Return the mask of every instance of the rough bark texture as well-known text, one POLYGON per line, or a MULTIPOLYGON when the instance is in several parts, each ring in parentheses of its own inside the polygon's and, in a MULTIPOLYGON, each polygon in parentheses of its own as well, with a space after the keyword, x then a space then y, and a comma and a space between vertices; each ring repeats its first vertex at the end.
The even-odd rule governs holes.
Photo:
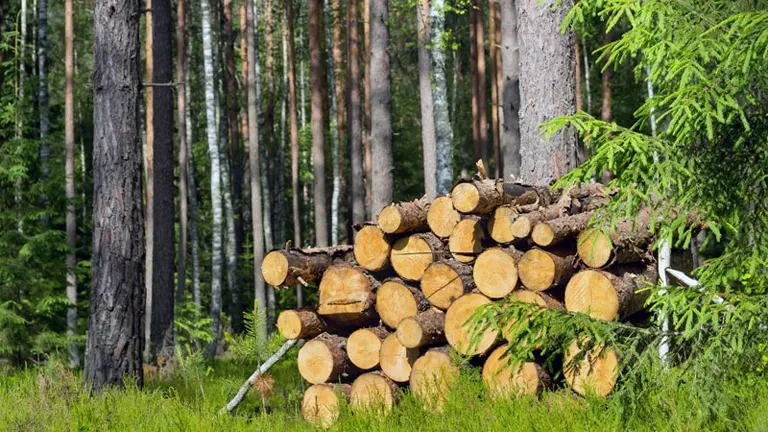
MULTIPOLYGON (((371 11, 370 6, 371 0, 362 0, 362 21, 363 33, 362 40, 364 72, 363 71, 362 132, 362 143, 363 161, 365 184, 365 192, 364 197, 366 218, 370 218, 374 215, 371 210, 372 194, 372 121, 371 66, 371 11)), ((354 13, 358 14, 360 11, 356 8, 354 13)))
POLYGON ((593 215, 592 211, 574 215, 562 217, 544 222, 541 222, 535 225, 531 234, 532 240, 538 245, 544 247, 548 247, 556 245, 566 240, 575 238, 586 228, 593 215))
POLYGON ((357 367, 363 370, 370 370, 379 367, 379 355, 382 342, 391 334, 385 327, 371 327, 358 329, 349 336, 346 349, 351 362, 357 367))
POLYGON ((177 19, 176 28, 176 81, 178 140, 179 144, 178 155, 178 165, 179 191, 178 195, 179 205, 179 240, 177 264, 177 276, 176 303, 179 304, 183 301, 186 288, 186 272, 188 241, 188 181, 187 136, 185 115, 187 110, 186 87, 187 50, 186 45, 186 8, 184 0, 178 0, 176 15, 177 19))
POLYGON ((378 217, 378 225, 385 233, 394 234, 407 232, 422 231, 428 228, 427 221, 427 216, 430 204, 430 199, 426 196, 419 199, 411 201, 391 204, 383 208, 378 217))
POLYGON ((349 262, 353 259, 351 246, 339 246, 328 248, 291 249, 272 251, 268 253, 263 261, 261 271, 264 278, 268 284, 277 288, 285 288, 299 284, 315 285, 330 265, 349 262))
POLYGON ((363 168, 363 153, 362 112, 360 93, 360 71, 358 17, 358 0, 348 0, 347 5, 347 33, 348 39, 347 43, 348 55, 347 63, 348 85, 348 117, 351 175, 350 182, 351 186, 352 214, 352 224, 362 223, 365 219, 365 180, 366 175, 363 168))
POLYGON ((611 272, 595 270, 584 270, 575 275, 568 283, 565 293, 565 307, 570 312, 580 312, 585 313, 596 319, 613 320, 617 318, 624 319, 642 309, 650 293, 646 288, 655 282, 657 275, 655 266, 634 265, 616 268, 611 272))
POLYGON ((314 221, 316 246, 321 247, 328 246, 328 222, 326 204, 326 194, 324 124, 324 94, 325 84, 322 57, 322 46, 323 28, 322 24, 323 12, 322 0, 308 0, 308 23, 310 62, 312 150, 312 158, 314 182, 314 221))
POLYGON ((613 231, 595 228, 584 231, 578 237, 577 246, 579 258, 588 266, 594 268, 601 268, 611 264, 616 264, 640 261, 648 258, 647 246, 651 242, 653 237, 650 228, 650 215, 648 211, 642 211, 636 220, 627 220, 618 222, 613 231))
MULTIPOLYGON (((37 19, 38 27, 37 53, 38 69, 38 95, 39 135, 40 139, 39 156, 41 175, 43 181, 47 181, 49 176, 50 168, 48 162, 50 155, 50 147, 48 142, 48 138, 50 126, 49 115, 48 64, 48 43, 47 39, 48 27, 48 0, 38 0, 37 5, 37 9, 38 15, 37 19)), ((47 203, 47 197, 43 191, 40 198, 43 208, 47 203)), ((49 223, 48 216, 44 214, 43 221, 46 225, 49 223)))
POLYGON ((496 178, 503 178, 502 167, 502 156, 500 144, 500 122, 498 105, 499 101, 500 65, 500 56, 498 52, 498 47, 500 43, 500 33, 498 27, 500 23, 498 17, 498 7, 493 0, 489 0, 488 4, 489 16, 489 51, 491 91, 491 137, 493 146, 494 166, 494 174, 496 178))
POLYGON ((485 47, 484 13, 483 0, 473 0, 474 21, 476 50, 477 95, 477 114, 476 118, 479 134, 480 158, 483 160, 485 167, 490 167, 488 159, 488 132, 486 74, 485 47))
POLYGON ((518 31, 520 42, 520 58, 525 59, 521 64, 520 93, 522 103, 520 113, 521 158, 521 179, 539 185, 547 185, 576 167, 576 135, 573 129, 567 127, 547 141, 540 133, 539 125, 556 117, 573 113, 575 109, 574 49, 575 37, 570 29, 564 35, 559 32, 562 21, 573 5, 573 0, 563 0, 553 10, 554 0, 518 0, 516 4, 519 24, 518 31))
POLYGON ((433 84, 433 95, 436 138, 436 178, 436 193, 440 195, 447 194, 450 190, 453 180, 453 157, 451 117, 449 115, 448 93, 445 72, 445 55, 442 44, 444 29, 444 0, 432 0, 430 11, 431 49, 433 84))
POLYGON ((427 310, 430 306, 429 302, 420 290, 397 278, 391 278, 384 282, 379 288, 376 293, 376 310, 384 324, 392 328, 397 328, 401 321, 406 318, 414 316, 420 312, 427 310))
POLYGON ((392 131, 391 70, 391 63, 389 51, 389 30, 388 26, 389 12, 389 0, 370 0, 371 61, 370 65, 371 93, 371 143, 372 165, 372 205, 371 214, 378 214, 382 208, 392 202, 392 196, 394 188, 393 181, 392 131))
POLYGON ((518 24, 516 2, 510 1, 500 1, 502 42, 502 59, 503 77, 501 102, 503 111, 503 120, 501 142, 503 157, 503 173, 505 179, 520 178, 521 161, 520 146, 520 121, 519 117, 520 101, 520 77, 521 73, 520 56, 520 45, 518 37, 518 24))
POLYGON ((420 99, 421 127, 424 180, 425 193, 428 199, 433 200, 437 194, 436 174, 437 168, 436 131, 432 84, 430 78, 431 69, 430 60, 430 55, 427 45, 430 39, 429 0, 421 0, 416 9, 416 22, 418 46, 419 94, 420 99))
POLYGON ((291 155, 292 202, 293 228, 293 242, 295 247, 301 247, 301 219, 299 203, 299 152, 298 119, 296 93, 295 52, 293 6, 293 0, 285 0, 285 8, 288 45, 287 56, 288 80, 288 102, 291 155))
POLYGON ((415 316, 403 319, 398 326, 396 334, 398 339, 403 346, 407 348, 418 348, 429 345, 445 343, 445 335, 444 330, 445 314, 437 308, 432 308, 415 316))
POLYGON ((302 377, 312 384, 317 384, 335 381, 344 375, 354 375, 358 372, 349 360, 345 349, 347 342, 346 338, 327 333, 323 333, 306 343, 300 350, 298 356, 298 368, 302 377))
POLYGON ((290 340, 299 339, 307 339, 312 338, 326 331, 327 325, 320 315, 319 316, 315 310, 309 309, 284 310, 279 316, 277 320, 277 327, 283 337, 290 340))
POLYGON ((424 294, 433 306, 443 310, 447 309, 454 300, 471 291, 476 287, 475 282, 472 276, 472 266, 454 260, 448 259, 436 262, 428 267, 422 279, 421 287, 424 294))
MULTIPOLYGON (((195 307, 198 312, 202 312, 201 286, 200 273, 200 254, 197 216, 198 212, 197 190, 194 173, 194 158, 191 149, 191 145, 186 146, 186 155, 188 166, 187 174, 189 206, 190 232, 190 240, 192 264, 192 275, 193 297, 195 307)), ((185 104, 185 108, 184 119, 187 143, 193 143, 193 130, 191 118, 191 110, 189 104, 185 104)), ((190 74, 185 73, 184 90, 186 100, 191 100, 190 74)), ((190 45, 185 54, 185 61, 184 65, 186 70, 190 62, 192 47, 190 38, 190 45)))
POLYGON ((122 386, 125 378, 134 377, 140 387, 143 383, 142 356, 144 341, 142 332, 144 300, 143 262, 144 248, 141 173, 141 153, 138 112, 140 82, 139 75, 139 0, 99 0, 95 2, 94 73, 93 79, 94 97, 94 127, 93 176, 94 186, 92 287, 86 361, 84 375, 95 389, 111 386, 122 386))

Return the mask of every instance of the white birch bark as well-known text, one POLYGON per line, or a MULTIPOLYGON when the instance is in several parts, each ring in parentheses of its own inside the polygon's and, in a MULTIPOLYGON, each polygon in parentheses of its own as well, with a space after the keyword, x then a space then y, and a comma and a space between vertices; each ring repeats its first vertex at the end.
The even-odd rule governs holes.
MULTIPOLYGON (((329 116, 332 142, 332 168, 333 176, 331 206, 330 225, 331 233, 331 246, 339 245, 339 221, 341 181, 340 177, 339 142, 339 138, 337 126, 337 102, 335 89, 336 85, 335 66, 334 60, 332 52, 334 48, 332 37, 331 37, 333 25, 333 14, 327 14, 330 18, 326 23, 325 32, 328 63, 329 93, 331 100, 329 116)), ((325 10, 330 10, 329 1, 325 0, 325 10)))
POLYGON ((587 113, 591 112, 592 104, 592 99, 590 79, 590 68, 588 52, 585 39, 582 35, 582 45, 583 57, 584 71, 585 81, 586 101, 587 113))
MULTIPOLYGON (((186 100, 184 117, 187 144, 187 175, 189 204, 190 244, 192 263, 192 273, 193 301, 198 312, 202 311, 199 248, 198 219, 198 209, 197 192, 194 171, 194 159, 192 149, 193 130, 191 116, 191 98, 190 75, 189 70, 185 75, 184 90, 186 94, 186 100)), ((195 39, 190 37, 187 41, 188 48, 186 52, 186 64, 188 68, 191 63, 192 42, 195 39)))
POLYGON ((437 182, 437 160, 435 118, 432 84, 430 77, 431 72, 430 55, 427 45, 430 40, 430 21, 429 2, 423 0, 416 6, 416 23, 418 47, 419 92, 420 96, 421 128, 424 184, 425 193, 429 200, 433 200, 436 196, 437 182))
POLYGON ((443 195, 448 194, 453 184, 454 179, 453 172, 453 137, 451 121, 449 114, 449 107, 447 86, 445 72, 445 55, 442 45, 444 30, 444 0, 433 0, 430 10, 431 53, 432 59, 433 93, 434 114, 436 145, 436 195, 443 195))
POLYGON ((303 60, 301 60, 301 56, 304 52, 304 42, 303 27, 299 26, 299 51, 297 57, 299 59, 299 81, 300 103, 299 105, 300 109, 300 128, 303 129, 306 125, 306 121, 305 76, 305 65, 303 60))

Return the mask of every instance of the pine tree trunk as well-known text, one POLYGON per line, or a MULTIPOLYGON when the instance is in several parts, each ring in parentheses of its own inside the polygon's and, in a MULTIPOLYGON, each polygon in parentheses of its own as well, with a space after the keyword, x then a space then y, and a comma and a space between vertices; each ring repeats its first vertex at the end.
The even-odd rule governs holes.
POLYGON ((339 244, 339 235, 344 226, 339 224, 341 208, 341 194, 343 171, 340 161, 343 143, 346 143, 346 111, 347 107, 345 94, 344 65, 342 34, 342 27, 344 23, 341 7, 341 0, 331 1, 332 37, 330 45, 332 50, 332 72, 333 81, 332 108, 335 114, 336 124, 334 141, 333 186, 331 209, 331 241, 333 245, 339 244))
POLYGON ((577 111, 582 111, 583 109, 582 79, 582 71, 581 48, 577 38, 575 42, 575 77, 576 81, 575 85, 576 95, 576 99, 575 106, 577 111))
POLYGON ((358 26, 356 30, 358 37, 355 39, 359 42, 359 20, 362 19, 362 23, 363 31, 362 35, 363 57, 363 73, 362 130, 362 143, 365 190, 364 196, 365 214, 364 220, 374 218, 371 211, 372 197, 372 183, 373 179, 372 172, 372 114, 371 109, 372 105, 371 82, 371 30, 370 26, 371 20, 370 0, 363 0, 362 5, 362 17, 359 16, 360 12, 359 8, 355 9, 356 22, 358 26))
POLYGON ((308 0, 308 23, 310 58, 311 99, 312 143, 312 160, 314 180, 314 214, 315 242, 318 247, 328 246, 328 226, 326 203, 325 160, 323 97, 325 83, 322 60, 322 24, 323 12, 322 0, 308 0))
POLYGON ((480 144, 480 157, 483 161, 486 167, 489 167, 488 162, 488 129, 486 93, 486 68, 484 42, 485 42, 484 27, 484 23, 483 0, 474 0, 475 6, 474 22, 477 48, 477 93, 478 97, 477 102, 477 118, 480 144))
POLYGON ((377 215, 381 209, 392 202, 394 185, 393 180, 392 130, 391 117, 392 113, 391 90, 391 63, 389 51, 389 0, 371 0, 371 28, 371 140, 372 168, 372 202, 371 215, 377 215))
POLYGON ((430 78, 430 57, 427 45, 430 41, 429 0, 422 0, 416 8, 416 23, 418 43, 418 57, 421 123, 424 181, 425 193, 429 200, 433 200, 437 195, 436 174, 437 168, 435 119, 432 84, 430 78))
POLYGON ((180 305, 183 300, 186 287, 186 272, 188 241, 188 188, 187 181, 188 171, 187 148, 188 144, 185 117, 187 109, 186 88, 186 13, 184 0, 177 0, 176 22, 176 51, 177 115, 179 143, 178 157, 179 199, 179 242, 177 262, 177 278, 176 303, 180 305))
POLYGON ((74 201, 76 197, 75 175, 74 96, 74 64, 73 9, 72 0, 65 0, 64 10, 65 28, 65 145, 66 150, 65 165, 66 226, 66 235, 68 251, 66 256, 67 280, 66 295, 71 306, 67 309, 67 337, 71 339, 68 346, 69 362, 70 369, 80 367, 80 354, 76 343, 72 339, 77 333, 77 305, 76 250, 77 219, 74 201))
POLYGON ((348 53, 347 72, 349 83, 349 98, 348 111, 349 139, 351 174, 352 224, 359 224, 364 222, 366 214, 365 207, 365 174, 363 162, 363 144, 360 91, 360 69, 358 23, 358 2, 354 0, 349 0, 347 4, 347 30, 348 40, 347 45, 348 53))
POLYGON ((519 109, 520 105, 520 76, 521 72, 520 57, 520 45, 518 37, 517 10, 513 1, 500 1, 501 17, 503 82, 501 92, 503 115, 504 121, 502 127, 501 145, 503 156, 503 173, 505 180, 521 178, 520 129, 519 109))
POLYGON ((142 264, 144 252, 141 173, 141 152, 139 132, 138 106, 140 89, 139 66, 139 0, 99 0, 95 2, 94 17, 95 28, 94 45, 94 157, 93 161, 94 211, 92 281, 86 361, 84 374, 87 381, 96 389, 108 386, 123 386, 125 378, 135 378, 139 388, 143 383, 142 358, 143 345, 142 320, 144 293, 142 264))
POLYGON ((554 1, 520 0, 517 5, 520 44, 521 70, 520 93, 522 104, 520 111, 521 151, 522 162, 521 171, 521 180, 544 187, 576 167, 576 134, 572 128, 562 130, 548 140, 541 135, 539 125, 558 116, 572 114, 575 110, 574 48, 575 37, 572 31, 560 34, 560 25, 573 4, 573 0, 563 0, 553 9, 554 1))
POLYGON ((478 67, 477 38, 476 16, 475 2, 478 0, 473 0, 469 7, 470 9, 468 15, 470 65, 471 91, 471 106, 472 126, 473 148, 473 160, 476 161, 482 159, 482 147, 480 143, 479 116, 478 72, 477 65, 478 67))
POLYGON ((449 192, 454 180, 453 169, 452 129, 450 116, 445 71, 445 55, 442 44, 444 25, 444 0, 433 0, 430 11, 431 48, 433 83, 433 96, 435 121, 436 143, 436 195, 444 195, 449 192))
MULTIPOLYGON (((153 18, 154 12, 146 12, 145 17, 145 53, 144 84, 143 88, 144 94, 144 133, 143 137, 145 184, 145 234, 146 238, 145 245, 146 249, 145 260, 145 312, 144 316, 145 348, 144 356, 146 361, 154 363, 152 359, 152 304, 154 297, 153 292, 154 242, 154 188, 155 184, 154 177, 154 87, 145 83, 152 83, 154 72, 154 56, 153 52, 154 46, 153 18)), ((152 6, 152 0, 145 0, 146 8, 151 11, 152 6)))
MULTIPOLYGON (((23 102, 25 99, 26 61, 27 29, 27 0, 21 0, 20 11, 20 26, 19 49, 19 59, 18 57, 19 67, 18 86, 17 99, 23 102)), ((16 116, 16 138, 21 138, 24 125, 24 109, 17 109, 16 116)), ((16 198, 17 204, 21 197, 17 194, 16 198)))
POLYGON ((499 94, 498 87, 499 81, 497 80, 498 54, 498 44, 497 39, 498 33, 497 6, 493 0, 488 0, 489 20, 489 50, 490 70, 491 92, 491 136, 493 148, 494 164, 494 174, 496 178, 503 178, 502 173, 502 156, 500 146, 498 98, 499 94))
MULTIPOLYGON (((307 122, 306 117, 306 100, 305 81, 306 83, 304 61, 300 58, 299 63, 300 68, 299 75, 300 102, 299 107, 301 116, 300 119, 301 120, 300 124, 301 130, 305 127, 307 122)), ((300 25, 298 38, 299 40, 299 57, 305 52, 304 45, 304 40, 303 27, 300 25)))

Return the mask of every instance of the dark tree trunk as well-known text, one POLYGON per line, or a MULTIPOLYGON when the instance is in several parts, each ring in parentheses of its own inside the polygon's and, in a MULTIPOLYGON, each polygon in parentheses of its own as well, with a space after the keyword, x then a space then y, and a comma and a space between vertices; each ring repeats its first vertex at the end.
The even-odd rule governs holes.
POLYGON ((363 163, 363 145, 360 90, 360 71, 358 17, 358 2, 354 0, 349 0, 347 4, 348 58, 348 81, 349 88, 348 119, 351 174, 352 224, 362 223, 365 219, 365 191, 363 163))
POLYGON ((314 222, 316 242, 316 246, 321 247, 328 246, 328 223, 326 203, 326 188, 324 138, 324 114, 323 110, 324 104, 323 97, 325 85, 323 66, 322 46, 323 32, 323 7, 322 0, 308 0, 308 22, 310 65, 311 97, 312 160, 314 179, 314 222))
POLYGON ((503 155, 503 172, 505 180, 509 180, 513 177, 516 179, 520 178, 521 159, 520 150, 520 125, 519 121, 520 95, 520 46, 518 36, 517 11, 514 2, 510 1, 500 1, 502 44, 502 59, 503 77, 501 93, 503 116, 501 147, 503 155))
POLYGON ((94 120, 93 179, 94 185, 92 286, 85 377, 95 389, 111 386, 123 386, 125 378, 134 377, 140 387, 143 383, 142 354, 144 342, 142 331, 144 300, 143 268, 144 246, 141 174, 142 170, 138 112, 140 82, 139 75, 139 22, 140 4, 138 0, 96 0, 94 13, 95 37, 93 86, 94 90, 94 120))
POLYGON ((186 109, 186 41, 186 13, 184 0, 177 0, 176 49, 177 117, 179 145, 179 159, 178 163, 179 171, 179 244, 177 262, 177 281, 176 304, 183 302, 186 285, 186 268, 188 237, 188 184, 187 180, 188 170, 186 121, 185 117, 186 109))

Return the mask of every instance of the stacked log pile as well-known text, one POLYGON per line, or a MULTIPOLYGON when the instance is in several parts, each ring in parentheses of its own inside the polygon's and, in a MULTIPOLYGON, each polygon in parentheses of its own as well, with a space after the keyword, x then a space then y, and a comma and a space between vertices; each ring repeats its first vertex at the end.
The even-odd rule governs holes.
MULTIPOLYGON (((551 371, 529 360, 514 370, 506 366, 508 347, 504 332, 489 329, 473 341, 466 320, 483 305, 508 299, 588 314, 596 319, 626 320, 644 306, 643 288, 656 281, 655 266, 648 251, 651 241, 649 213, 641 214, 637 221, 620 222, 613 232, 590 228, 590 218, 611 199, 611 191, 598 184, 589 184, 562 191, 483 179, 459 181, 449 196, 393 204, 383 209, 375 221, 358 228, 353 246, 300 250, 274 250, 266 256, 262 270, 266 281, 277 288, 300 283, 320 289, 317 307, 284 311, 276 323, 284 338, 309 340, 299 351, 298 368, 303 378, 312 385, 306 392, 301 410, 308 421, 324 428, 335 421, 343 397, 354 410, 375 407, 386 412, 395 406, 401 387, 410 386, 412 394, 432 409, 441 410, 446 393, 459 372, 452 351, 483 362, 482 374, 491 398, 538 393, 551 386, 551 371)), ((616 382, 620 359, 609 349, 583 353, 576 343, 566 350, 564 381, 577 393, 609 394, 616 382)))

